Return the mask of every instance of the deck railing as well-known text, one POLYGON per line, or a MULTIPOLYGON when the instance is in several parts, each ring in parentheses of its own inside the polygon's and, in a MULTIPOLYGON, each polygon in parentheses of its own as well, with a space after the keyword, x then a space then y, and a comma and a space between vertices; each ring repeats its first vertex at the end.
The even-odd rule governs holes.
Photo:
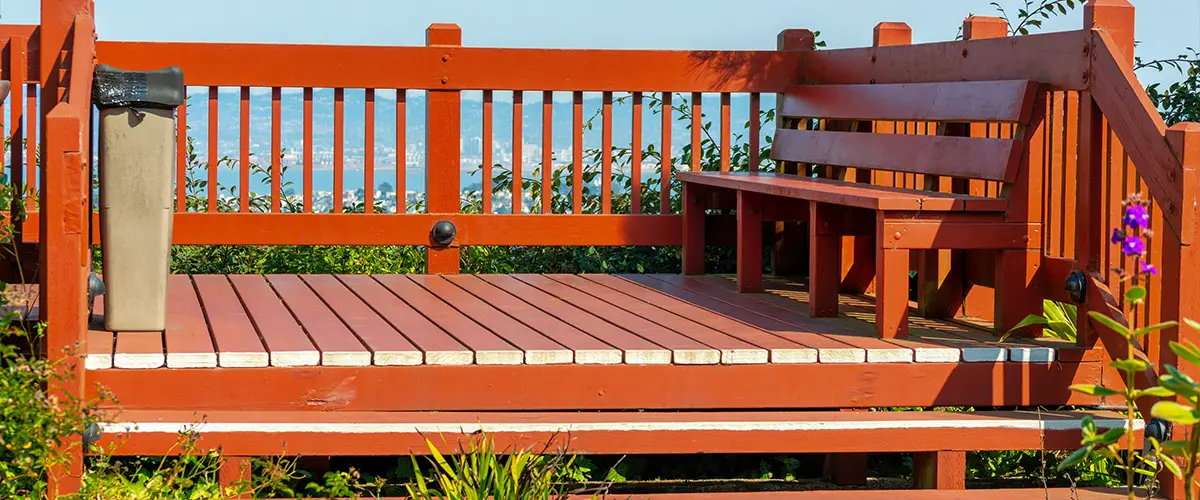
MULTIPOLYGON (((80 7, 67 32, 60 26, 0 26, 4 77, 14 82, 5 135, 15 144, 44 142, 39 176, 37 147, 12 147, 9 152, 14 183, 40 187, 39 206, 21 227, 24 241, 41 241, 43 313, 51 320, 50 347, 64 347, 83 340, 89 229, 96 232, 96 219, 89 217, 91 53, 101 62, 132 70, 181 66, 188 85, 200 88, 191 105, 179 108, 180 148, 174 242, 181 244, 430 245, 430 229, 439 220, 453 221, 459 234, 451 246, 429 248, 428 272, 457 272, 461 245, 680 245, 681 221, 670 205, 673 169, 769 169, 761 148, 770 132, 759 120, 776 95, 792 84, 875 83, 1015 79, 1039 80, 1046 91, 1026 172, 1039 194, 1014 205, 1044 223, 1043 248, 1046 257, 1035 279, 1047 298, 1070 301, 1062 286, 1073 269, 1092 273, 1095 290, 1111 289, 1118 301, 1126 287, 1111 270, 1131 264, 1108 240, 1108 232, 1120 222, 1122 201, 1131 191, 1148 194, 1156 236, 1149 245, 1148 260, 1164 272, 1150 283, 1144 306, 1126 311, 1130 322, 1138 326, 1181 317, 1200 317, 1194 283, 1200 276, 1200 259, 1195 246, 1200 127, 1184 123, 1168 129, 1132 73, 1133 9, 1087 4, 1083 30, 1008 38, 1004 22, 976 16, 966 21, 963 41, 911 45, 911 29, 895 22, 878 25, 873 47, 814 51, 811 32, 785 30, 776 51, 555 50, 462 47, 462 32, 453 25, 431 25, 425 47, 350 47, 291 45, 93 42, 90 10, 80 7), (332 137, 331 176, 335 194, 346 188, 348 148, 362 148, 363 213, 348 213, 336 194, 328 214, 314 211, 314 145, 327 131, 332 137), (401 210, 377 204, 374 187, 388 142, 397 153, 394 191, 420 190, 421 202, 401 210), (479 119, 479 197, 462 191, 463 123, 479 119), (283 109, 289 99, 299 103, 303 129, 299 155, 285 157, 283 109), (225 87, 234 87, 239 126, 232 158, 223 160, 222 141, 233 137, 221 127, 225 87), (424 189, 408 181, 402 158, 423 128, 424 189), (541 106, 540 158, 523 158, 526 133, 525 108, 541 106), (362 141, 347 142, 347 98, 362 92, 362 141), (218 191, 219 167, 233 164, 238 176, 225 200, 218 191), (585 97, 599 92, 599 131, 586 126, 585 97), (677 106, 686 99, 689 123, 676 123, 683 112, 654 115, 653 101, 677 106), (300 165, 299 197, 288 196, 284 167, 300 165), (412 120, 409 91, 424 92, 425 116, 412 120), (253 120, 257 88, 266 89, 268 118, 253 120), (255 196, 252 165, 266 156, 261 174, 267 194, 255 196), (505 161, 490 147, 497 138, 512 141, 513 158, 505 161), (674 153, 699 151, 707 139, 716 146, 714 156, 690 155, 680 164, 674 153), (595 160, 584 156, 586 138, 600 134, 595 160), (250 140, 261 123, 270 136, 265 148, 250 140), (317 113, 326 92, 332 92, 331 117, 317 113), (510 110, 511 134, 496 134, 505 111, 510 110), (745 114, 735 117, 733 103, 745 94, 745 114), (672 139, 672 132, 691 125, 685 140, 672 139), (464 92, 479 92, 480 101, 464 103, 464 92), (44 133, 35 127, 48 102, 44 133), (570 116, 570 126, 555 125, 554 116, 570 116), (189 135, 206 146, 193 151, 189 135), (43 49, 65 39, 69 45, 43 49), (40 84, 56 94, 41 95, 40 84)), ((944 252, 914 259, 915 268, 964 269, 964 308, 984 317, 991 312, 991 260, 984 255, 944 252)), ((1142 347, 1154 363, 1176 363, 1166 342, 1195 333, 1173 329, 1147 334, 1142 347)), ((874 174, 859 181, 911 187, 925 185, 917 176, 874 174)), ((1116 348, 1103 332, 1082 320, 1079 342, 1116 348)), ((873 123, 875 131, 929 133, 918 123, 873 123)), ((979 195, 998 196, 997 186, 981 183, 961 187, 979 195)), ((969 134, 1004 136, 1005 130, 980 124, 969 134)), ((853 268, 856 245, 846 245, 845 273, 853 268)), ((924 279, 945 280, 948 272, 934 272, 924 279)))

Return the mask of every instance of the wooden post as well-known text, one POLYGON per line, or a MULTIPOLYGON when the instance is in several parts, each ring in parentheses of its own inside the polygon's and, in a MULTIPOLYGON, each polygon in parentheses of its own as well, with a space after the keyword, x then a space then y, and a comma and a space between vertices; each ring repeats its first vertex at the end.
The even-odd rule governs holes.
MULTIPOLYGON (((459 91, 431 89, 428 93, 426 120, 426 192, 428 213, 458 214, 461 210, 460 175, 461 96, 459 91)), ((427 248, 427 272, 431 274, 454 274, 459 272, 460 248, 454 243, 447 247, 427 248)), ((433 23, 426 30, 426 45, 432 47, 458 47, 462 45, 462 31, 456 24, 433 23)), ((448 50, 441 59, 444 68, 456 63, 448 50)), ((441 84, 449 83, 448 73, 441 77, 441 84)))
MULTIPOLYGON (((1040 269, 1043 257, 1040 240, 1035 248, 1019 250, 1002 250, 995 253, 995 328, 999 335, 1005 333, 1030 314, 1042 314, 1043 296, 1040 269)), ((1026 145, 1015 181, 1005 187, 1008 193, 1008 209, 1005 214, 1006 221, 1036 223, 1041 222, 1044 197, 1042 181, 1049 95, 1040 89, 1035 96, 1030 123, 1021 125, 1016 134, 1026 145)), ((1040 336, 1043 328, 1035 325, 1018 331, 1013 335, 1026 336, 1040 336)))
POLYGON ((965 490, 966 460, 966 452, 960 451, 935 451, 914 453, 913 458, 914 465, 913 480, 913 487, 919 489, 960 490, 965 490))
MULTIPOLYGON (((1195 244, 1197 225, 1200 221, 1197 213, 1200 202, 1200 123, 1178 123, 1167 130, 1166 137, 1168 143, 1179 158, 1183 167, 1183 175, 1178 187, 1182 190, 1181 205, 1177 221, 1180 230, 1179 234, 1173 234, 1166 228, 1159 229, 1155 237, 1164 238, 1162 244, 1163 254, 1161 280, 1160 319, 1165 320, 1200 319, 1200 288, 1194 285, 1200 278, 1200 245, 1195 244)), ((1149 346, 1158 350, 1160 363, 1177 366, 1180 371, 1194 378, 1200 377, 1200 368, 1190 363, 1179 363, 1175 354, 1166 347, 1169 341, 1191 342, 1200 346, 1200 334, 1190 328, 1173 328, 1164 330, 1159 338, 1160 346, 1149 346)), ((1185 497, 1183 484, 1167 474, 1162 476, 1168 498, 1180 499, 1185 497)), ((1189 439, 1187 426, 1174 426, 1173 439, 1189 439)))
POLYGON ((251 460, 245 457, 222 457, 222 461, 218 473, 218 480, 222 490, 221 494, 223 499, 228 489, 235 488, 240 492, 231 498, 251 498, 250 490, 252 486, 249 483, 252 477, 251 460))
MULTIPOLYGON (((798 276, 806 273, 808 248, 807 235, 802 222, 794 221, 771 222, 772 228, 768 231, 772 236, 771 273, 777 276, 798 276)), ((805 29, 788 29, 780 32, 777 37, 777 51, 813 51, 815 47, 815 36, 812 31, 805 29)), ((783 101, 783 94, 776 94, 776 129, 788 128, 790 124, 778 113, 783 101)), ((791 172, 790 167, 781 162, 778 171, 783 172, 791 172)))
POLYGON ((707 205, 706 201, 708 190, 697 184, 684 182, 683 186, 682 199, 682 207, 684 223, 682 253, 682 274, 689 275, 703 274, 705 270, 705 214, 707 205))
POLYGON ((1134 63, 1135 29, 1135 7, 1127 0, 1089 0, 1084 6, 1084 29, 1098 29, 1106 31, 1121 50, 1125 61, 1132 67, 1134 63))
MULTIPOLYGON (((1106 205, 1104 179, 1104 163, 1108 154, 1104 147, 1104 138, 1107 128, 1106 122, 1090 91, 1085 90, 1080 93, 1080 114, 1078 150, 1076 219, 1076 259, 1086 273, 1100 276, 1102 280, 1110 274, 1103 267, 1104 248, 1107 243, 1107 233, 1111 228, 1102 227, 1106 205)), ((1128 63, 1133 64, 1135 9, 1127 0, 1089 0, 1084 7, 1084 29, 1102 29, 1107 31, 1120 48, 1128 63)), ((1096 337, 1085 308, 1079 308, 1077 318, 1077 344, 1085 346, 1093 345, 1096 337)))
POLYGON ((762 273, 762 247, 763 205, 762 196, 757 193, 739 190, 737 194, 737 227, 736 250, 736 270, 738 291, 746 293, 763 292, 762 273))
MULTIPOLYGON (((952 275, 956 267, 962 267, 962 286, 961 305, 954 315, 978 318, 989 321, 994 319, 995 290, 993 269, 994 265, 993 252, 985 251, 951 251, 952 275)), ((986 16, 972 16, 965 19, 962 28, 964 41, 1008 37, 1008 23, 1001 18, 986 16)), ((977 196, 985 196, 987 192, 987 181, 977 180, 968 180, 953 187, 955 192, 977 196)), ((969 137, 988 137, 989 124, 984 123, 970 123, 966 126, 969 137)))
MULTIPOLYGON (((40 305, 43 318, 51 318, 46 340, 48 361, 55 363, 64 380, 51 382, 50 393, 64 404, 69 404, 69 396, 84 397, 84 372, 80 359, 86 332, 86 279, 89 266, 87 243, 90 228, 85 217, 89 167, 85 146, 90 128, 84 126, 83 118, 64 112, 49 114, 64 98, 70 60, 62 55, 71 48, 73 26, 78 15, 91 15, 93 8, 92 0, 43 0, 41 7, 39 82, 41 86, 42 150, 43 185, 39 195, 40 218, 40 305)), ((49 490, 52 497, 75 492, 81 487, 83 443, 76 436, 60 446, 70 462, 53 467, 49 472, 49 490)), ((95 37, 90 31, 78 36, 95 37)), ((90 95, 90 89, 81 89, 85 96, 90 95)))

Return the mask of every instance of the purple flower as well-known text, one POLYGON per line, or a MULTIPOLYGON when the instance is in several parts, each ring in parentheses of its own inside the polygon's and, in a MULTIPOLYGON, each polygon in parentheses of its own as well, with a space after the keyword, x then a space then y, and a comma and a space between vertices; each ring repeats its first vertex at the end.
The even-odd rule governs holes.
POLYGON ((1114 228, 1111 235, 1110 240, 1112 244, 1119 244, 1123 241, 1125 237, 1124 232, 1121 228, 1114 228))
POLYGON ((1152 276, 1156 276, 1158 274, 1158 270, 1155 266, 1144 261, 1141 261, 1141 272, 1152 276))
POLYGON ((1123 224, 1128 227, 1138 229, 1144 229, 1149 227, 1149 213, 1144 205, 1136 204, 1132 204, 1127 207, 1123 220, 1123 224))
POLYGON ((1141 255, 1145 250, 1145 242, 1139 237, 1135 235, 1127 235, 1121 245, 1121 250, 1126 255, 1141 255))

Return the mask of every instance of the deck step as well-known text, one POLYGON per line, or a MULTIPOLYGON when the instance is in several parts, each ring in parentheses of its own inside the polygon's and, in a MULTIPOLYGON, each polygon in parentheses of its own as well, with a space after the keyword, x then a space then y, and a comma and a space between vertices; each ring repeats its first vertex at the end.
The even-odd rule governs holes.
MULTIPOLYGON (((1052 488, 1048 489, 1034 488, 1012 488, 1008 489, 978 489, 954 491, 944 490, 866 490, 860 489, 808 491, 715 492, 644 494, 611 494, 604 498, 624 500, 763 500, 769 499, 800 500, 1016 500, 1116 500, 1127 498, 1125 490, 1110 488, 1052 488)), ((571 495, 568 500, 587 500, 595 497, 589 495, 571 495)), ((383 497, 378 500, 407 500, 400 497, 383 497)), ((1145 493, 1139 490, 1137 498, 1145 498, 1145 493)))
MULTIPOLYGON (((553 453, 566 444, 569 453, 585 454, 901 452, 1048 449, 1072 449, 1080 444, 1080 418, 1090 413, 1100 429, 1126 426, 1121 414, 1109 412, 980 412, 958 413, 934 411, 904 412, 551 412, 532 413, 288 411, 261 412, 235 411, 196 412, 139 410, 122 412, 102 427, 102 442, 120 445, 115 455, 157 454, 171 448, 183 430, 196 432, 201 450, 220 448, 230 456, 296 455, 373 455, 388 456, 427 453, 426 436, 443 452, 451 452, 481 430, 493 436, 497 449, 535 449, 553 453)), ((1135 421, 1134 430, 1141 431, 1141 421, 1135 421)))

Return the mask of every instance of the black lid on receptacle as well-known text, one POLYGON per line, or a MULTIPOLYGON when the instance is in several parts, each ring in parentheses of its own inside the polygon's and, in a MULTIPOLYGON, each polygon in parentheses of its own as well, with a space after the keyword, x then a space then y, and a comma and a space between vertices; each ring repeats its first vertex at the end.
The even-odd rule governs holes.
POLYGON ((121 70, 105 64, 96 65, 94 73, 93 100, 95 105, 101 108, 128 107, 173 108, 185 103, 186 95, 182 70, 175 66, 152 71, 121 70))

